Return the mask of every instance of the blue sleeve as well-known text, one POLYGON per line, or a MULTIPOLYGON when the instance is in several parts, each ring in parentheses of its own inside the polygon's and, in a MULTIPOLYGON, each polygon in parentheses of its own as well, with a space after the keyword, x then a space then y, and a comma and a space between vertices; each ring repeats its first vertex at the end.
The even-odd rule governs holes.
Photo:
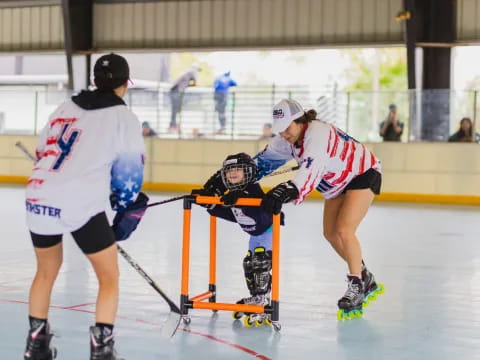
POLYGON ((229 86, 234 87, 232 86, 237 86, 237 82, 232 79, 230 79, 229 86))
POLYGON ((144 158, 142 153, 120 153, 112 165, 111 174, 111 199, 112 209, 118 211, 126 210, 124 209, 136 200, 141 188, 143 181, 144 158))
POLYGON ((263 150, 253 157, 253 158, 256 163, 257 167, 257 171, 256 178, 257 181, 271 173, 278 168, 293 158, 291 146, 288 142, 279 136, 274 136, 263 150))

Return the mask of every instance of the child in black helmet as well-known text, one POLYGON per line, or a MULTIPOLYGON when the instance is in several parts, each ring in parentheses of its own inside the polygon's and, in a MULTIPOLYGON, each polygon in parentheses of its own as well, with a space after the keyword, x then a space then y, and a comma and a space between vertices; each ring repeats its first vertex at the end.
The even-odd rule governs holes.
MULTIPOLYGON (((204 195, 208 196, 223 195, 221 200, 224 202, 224 206, 210 206, 207 211, 212 215, 229 221, 238 223, 243 230, 250 235, 248 252, 243 261, 243 265, 246 282, 251 296, 243 298, 236 303, 242 304, 269 305, 270 301, 272 256, 272 216, 259 207, 243 206, 236 206, 235 204, 239 198, 249 197, 254 198, 262 198, 265 194, 256 180, 256 165, 252 158, 246 153, 239 153, 227 157, 222 164, 222 169, 214 174, 206 183, 202 189, 193 190, 192 194, 204 195), (228 194, 222 195, 228 190, 228 194)), ((258 327, 265 323, 269 324, 270 320, 266 314, 245 314, 244 324, 249 328, 255 323, 258 327)), ((233 315, 235 319, 240 319, 244 314, 235 312, 233 315)))

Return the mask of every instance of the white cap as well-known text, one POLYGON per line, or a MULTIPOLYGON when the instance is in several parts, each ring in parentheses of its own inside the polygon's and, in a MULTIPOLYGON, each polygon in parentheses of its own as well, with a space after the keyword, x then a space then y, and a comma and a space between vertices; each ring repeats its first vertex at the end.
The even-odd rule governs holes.
POLYGON ((272 112, 273 122, 272 131, 277 134, 286 130, 290 126, 291 122, 299 118, 305 114, 303 107, 296 101, 287 99, 283 99, 273 107, 273 114, 272 112))

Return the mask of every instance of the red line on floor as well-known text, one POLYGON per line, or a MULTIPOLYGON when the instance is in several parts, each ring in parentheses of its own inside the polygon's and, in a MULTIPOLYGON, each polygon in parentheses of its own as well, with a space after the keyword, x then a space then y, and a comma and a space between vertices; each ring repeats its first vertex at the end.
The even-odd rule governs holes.
MULTIPOLYGON (((177 329, 185 332, 196 335, 201 336, 210 340, 215 341, 233 348, 244 352, 257 358, 263 360, 273 360, 266 356, 260 354, 250 349, 240 345, 236 344, 230 342, 213 336, 189 329, 183 328, 177 329)), ((88 313, 95 313, 95 311, 88 310, 82 309, 78 309, 77 307, 91 304, 79 304, 81 305, 69 306, 68 307, 62 306, 52 305, 49 307, 56 309, 65 310, 88 313)), ((148 321, 140 319, 136 319, 123 316, 116 316, 124 320, 133 321, 146 324, 157 326, 161 326, 161 324, 148 321)), ((21 304, 28 304, 28 302, 19 300, 7 299, 0 299, 0 302, 14 303, 21 304)))
POLYGON ((64 308, 67 309, 72 310, 77 308, 86 306, 91 305, 95 305, 95 303, 87 303, 83 304, 80 304, 67 307, 64 308))
POLYGON ((180 328, 178 329, 188 333, 189 333, 201 336, 220 343, 227 345, 247 353, 259 359, 266 360, 271 360, 271 359, 252 350, 237 344, 231 343, 227 341, 217 338, 211 335, 202 333, 189 329, 184 328, 180 328))

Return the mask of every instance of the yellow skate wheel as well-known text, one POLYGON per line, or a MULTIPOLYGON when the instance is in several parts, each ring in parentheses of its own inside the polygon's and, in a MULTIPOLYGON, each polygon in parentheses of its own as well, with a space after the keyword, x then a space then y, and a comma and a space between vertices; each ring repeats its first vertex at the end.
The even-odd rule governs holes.
POLYGON ((243 314, 240 312, 233 312, 232 315, 233 319, 238 320, 240 320, 242 318, 243 314))
POLYGON ((255 322, 254 322, 256 326, 256 327, 260 327, 263 326, 264 322, 263 324, 263 320, 255 320, 255 322))
POLYGON ((363 312, 360 310, 354 310, 353 313, 353 318, 361 318, 363 316, 363 312))
POLYGON ((344 316, 344 311, 341 309, 340 308, 337 312, 337 320, 341 321, 345 319, 344 316))
POLYGON ((377 286, 377 288, 375 292, 378 294, 383 294, 385 291, 385 287, 382 283, 378 283, 377 286))
POLYGON ((375 301, 377 298, 377 294, 374 290, 374 292, 370 293, 367 297, 369 301, 375 301))
POLYGON ((272 322, 268 317, 264 319, 264 323, 269 326, 273 325, 272 324, 272 322))
POLYGON ((250 317, 248 314, 246 317, 245 315, 243 322, 246 328, 251 328, 253 326, 253 322, 251 322, 250 317))

